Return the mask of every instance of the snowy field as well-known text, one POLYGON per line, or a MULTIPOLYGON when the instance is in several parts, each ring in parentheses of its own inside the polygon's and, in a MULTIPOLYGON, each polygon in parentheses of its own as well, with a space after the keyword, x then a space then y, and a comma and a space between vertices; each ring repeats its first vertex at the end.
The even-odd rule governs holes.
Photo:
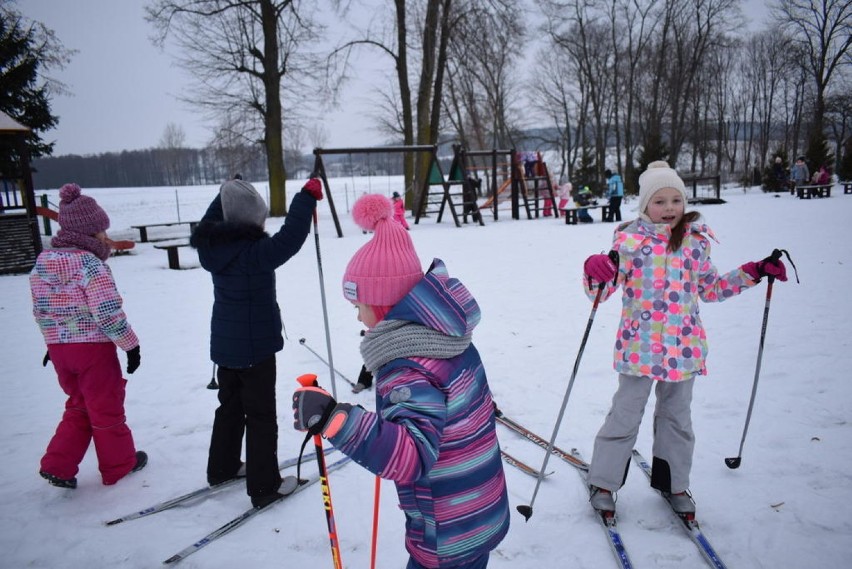
MULTIPOLYGON (((724 205, 697 206, 719 238, 712 257, 721 272, 768 255, 774 247, 789 249, 802 282, 775 283, 756 403, 739 470, 727 469, 723 458, 737 455, 754 378, 766 283, 725 303, 701 306, 710 344, 709 375, 698 379, 692 413, 697 437, 692 486, 702 527, 729 568, 848 567, 852 556, 852 525, 843 514, 852 503, 852 348, 850 338, 852 255, 848 240, 852 198, 836 185, 832 198, 806 201, 734 187, 723 191, 724 205)), ((250 506, 242 486, 219 493, 205 501, 108 528, 103 522, 204 485, 207 452, 216 398, 206 387, 213 369, 207 353, 213 285, 191 249, 180 250, 186 270, 168 270, 166 254, 147 243, 109 260, 131 321, 141 340, 142 366, 128 381, 126 411, 138 447, 149 453, 150 465, 109 488, 101 485, 92 448, 82 464, 77 491, 54 489, 38 476, 39 460, 61 414, 64 401, 52 368, 40 366, 45 347, 32 317, 27 275, 0 276, 0 359, 6 372, 0 407, 0 551, 0 568, 151 568, 250 506)), ((424 219, 410 230, 424 267, 436 256, 477 296, 484 317, 473 338, 483 357, 494 397, 505 413, 549 440, 591 308, 581 289, 581 264, 589 254, 608 250, 614 224, 570 226, 551 218, 514 221, 504 212, 497 223, 487 214, 485 227, 424 219)), ((603 568, 616 566, 576 471, 554 457, 547 467, 555 473, 543 482, 528 524, 513 508, 530 501, 536 480, 506 465, 513 514, 511 532, 491 557, 490 568, 603 568)), ((184 568, 287 567, 333 567, 319 485, 282 502, 179 564, 184 568)), ((278 358, 279 457, 296 456, 303 435, 293 430, 289 400, 298 375, 312 371, 330 389, 329 371, 299 340, 326 356, 325 330, 314 235, 310 235, 300 254, 278 270, 278 292, 288 339, 278 358)), ((339 284, 347 260, 367 240, 346 213, 356 191, 399 191, 401 179, 331 179, 345 237, 336 237, 327 200, 319 206, 320 247, 335 368, 354 381, 360 367, 358 321, 339 284)), ((705 562, 635 466, 618 496, 620 529, 635 567, 700 568, 705 562)), ((616 296, 598 311, 557 441, 560 448, 580 448, 588 458, 616 385, 611 353, 620 306, 616 296)), ((218 187, 83 190, 97 199, 112 217, 112 239, 137 239, 133 224, 199 219, 218 187)), ((331 475, 331 491, 345 567, 369 568, 374 476, 352 463, 331 475)), ((403 568, 408 557, 402 544, 403 521, 391 482, 382 484, 377 568, 403 568)), ((538 468, 544 451, 499 426, 503 449, 538 468)), ((374 390, 353 395, 339 376, 336 383, 339 398, 374 408, 374 390)), ((652 397, 637 447, 650 458, 652 397)), ((185 226, 151 231, 154 239, 185 237, 189 231, 185 226)), ((635 216, 635 200, 623 208, 626 220, 635 216)), ((266 229, 275 231, 283 220, 271 219, 266 229)))

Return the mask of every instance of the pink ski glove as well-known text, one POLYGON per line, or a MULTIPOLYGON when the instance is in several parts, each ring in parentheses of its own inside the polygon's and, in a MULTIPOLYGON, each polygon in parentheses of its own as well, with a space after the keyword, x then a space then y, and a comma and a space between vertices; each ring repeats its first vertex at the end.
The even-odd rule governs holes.
POLYGON ((783 282, 787 281, 786 267, 780 259, 776 260, 769 258, 756 262, 748 262, 741 266, 741 269, 749 275, 752 279, 757 281, 766 276, 773 277, 783 282))
POLYGON ((607 282, 613 280, 616 274, 617 268, 607 254, 596 254, 588 257, 584 264, 584 273, 599 283, 607 282))

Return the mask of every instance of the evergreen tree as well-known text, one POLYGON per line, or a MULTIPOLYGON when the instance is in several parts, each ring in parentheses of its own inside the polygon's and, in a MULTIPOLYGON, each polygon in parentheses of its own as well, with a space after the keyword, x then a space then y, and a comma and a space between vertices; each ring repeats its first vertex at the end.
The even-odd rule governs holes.
POLYGON ((811 175, 818 171, 821 166, 829 167, 833 164, 834 156, 830 151, 827 139, 823 133, 819 132, 812 135, 808 141, 808 146, 805 155, 805 160, 809 168, 811 175))
MULTIPOLYGON (((42 73, 51 66, 62 68, 71 52, 64 49, 50 30, 38 23, 25 21, 21 15, 12 9, 9 0, 0 0, 0 110, 18 122, 32 129, 26 141, 31 158, 50 155, 53 150, 54 143, 45 141, 41 134, 57 125, 58 118, 51 113, 50 101, 52 90, 61 90, 62 86, 43 77, 42 73)), ((12 149, 3 147, 0 151, 0 171, 14 176, 14 164, 18 163, 18 158, 12 149)))
POLYGON ((593 145, 585 138, 583 144, 578 167, 575 170, 575 177, 574 186, 575 194, 583 186, 588 186, 593 193, 597 193, 597 183, 596 176, 597 168, 593 151, 593 145))
POLYGON ((764 168, 762 180, 762 188, 764 192, 782 192, 789 191, 789 175, 790 167, 789 158, 786 150, 782 147, 773 152, 769 161, 764 168))
MULTIPOLYGON (((638 189, 640 184, 638 182, 640 174, 645 171, 650 163, 659 160, 669 161, 670 150, 657 131, 652 131, 647 133, 642 147, 637 158, 637 165, 634 171, 634 187, 638 189)), ((670 164, 671 167, 676 169, 676 165, 670 164)))
POLYGON ((852 135, 846 139, 843 148, 842 157, 838 165, 837 174, 840 180, 848 181, 852 181, 852 135))

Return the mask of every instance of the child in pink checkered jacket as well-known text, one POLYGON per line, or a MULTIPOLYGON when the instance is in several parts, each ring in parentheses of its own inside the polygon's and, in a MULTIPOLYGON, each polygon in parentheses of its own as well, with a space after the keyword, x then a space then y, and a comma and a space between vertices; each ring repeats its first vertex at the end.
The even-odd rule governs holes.
POLYGON ((30 275, 33 313, 48 346, 43 365, 52 360, 61 387, 67 396, 64 413, 41 461, 39 474, 54 486, 71 489, 77 486, 76 473, 90 443, 94 441, 103 485, 112 485, 128 474, 142 469, 147 463, 147 453, 136 450, 132 434, 126 423, 124 406, 125 384, 115 346, 127 352, 127 373, 132 374, 140 364, 139 342, 122 309, 122 300, 106 262, 111 251, 106 234, 110 219, 93 198, 82 195, 78 184, 66 184, 60 189, 59 230, 51 242, 52 248, 44 250, 38 257, 30 275))

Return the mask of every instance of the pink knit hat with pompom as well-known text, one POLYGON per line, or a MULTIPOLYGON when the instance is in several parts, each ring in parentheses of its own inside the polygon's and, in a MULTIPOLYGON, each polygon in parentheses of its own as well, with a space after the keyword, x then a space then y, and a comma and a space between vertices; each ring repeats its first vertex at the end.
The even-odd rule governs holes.
POLYGON ((353 206, 353 219, 363 230, 374 231, 373 237, 357 251, 348 264, 343 279, 343 292, 346 300, 374 306, 394 306, 424 277, 421 265, 408 232, 393 217, 393 206, 389 199, 379 194, 367 194, 358 199, 353 206))
POLYGON ((76 183, 69 183, 62 186, 59 193, 60 201, 59 205, 58 222, 62 229, 79 233, 84 235, 91 236, 107 230, 110 225, 109 217, 93 198, 81 194, 81 188, 76 183))

